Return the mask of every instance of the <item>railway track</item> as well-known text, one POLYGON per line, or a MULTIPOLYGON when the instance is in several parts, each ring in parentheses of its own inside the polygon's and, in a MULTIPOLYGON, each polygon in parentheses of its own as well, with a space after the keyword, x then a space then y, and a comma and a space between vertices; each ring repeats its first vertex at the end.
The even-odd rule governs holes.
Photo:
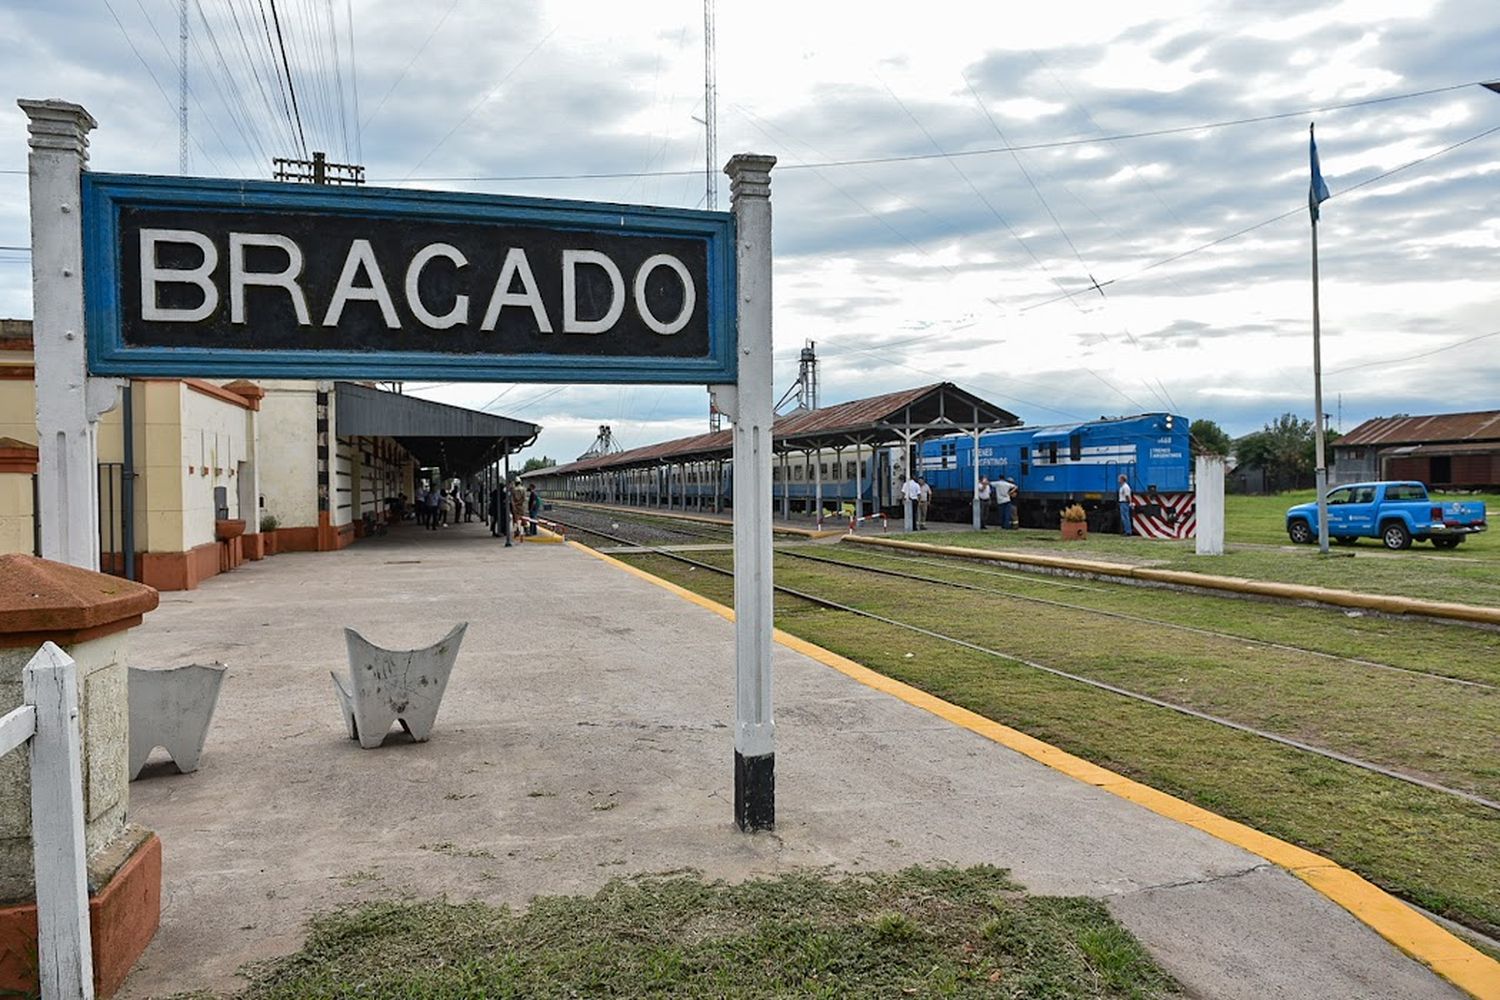
MULTIPOLYGON (((913 573, 836 558, 778 549, 778 555, 898 578, 987 594, 1014 600, 1158 627, 1202 636, 1229 640, 1250 645, 1414 676, 1457 685, 1494 691, 1500 689, 1498 685, 1354 657, 1349 657, 1296 645, 1261 639, 1128 613, 1097 608, 994 588, 913 573)), ((929 560, 916 560, 882 554, 879 558, 905 563, 937 564, 929 560)), ((1104 588, 1083 588, 1097 591, 1104 588)))
MULTIPOLYGON (((1457 798, 1500 813, 1500 802, 1413 774, 1209 713, 1198 709, 997 650, 969 640, 859 608, 823 596, 778 584, 774 591, 812 604, 874 621, 964 649, 1216 725, 1273 743, 1457 798)), ((656 545, 646 545, 595 527, 559 521, 571 529, 620 544, 636 546, 652 554, 720 575, 733 577, 733 571, 656 545)), ((843 568, 893 575, 924 583, 981 591, 982 587, 875 568, 808 554, 777 550, 780 555, 837 565, 843 568)), ((1369 661, 1351 661, 1441 680, 1486 687, 1491 686, 1369 661)), ((1037 598, 1039 602, 1057 604, 1083 612, 1130 618, 1149 624, 1167 626, 1172 624, 1079 606, 1070 606, 1037 598)), ((1256 641, 1220 632, 1221 636, 1243 642, 1256 641)), ((1289 647, 1295 651, 1315 655, 1315 651, 1289 647)), ((1017 597, 997 591, 1000 596, 1017 597)), ((1212 630, 1199 630, 1214 636, 1212 630)))

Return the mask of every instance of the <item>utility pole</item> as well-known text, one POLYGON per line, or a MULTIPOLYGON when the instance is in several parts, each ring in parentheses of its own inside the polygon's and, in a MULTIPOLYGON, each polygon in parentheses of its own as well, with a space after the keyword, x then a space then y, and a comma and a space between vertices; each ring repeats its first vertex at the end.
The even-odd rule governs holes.
POLYGON ((704 120, 706 157, 705 164, 706 198, 705 208, 712 211, 717 209, 717 173, 716 66, 715 0, 704 0, 705 100, 704 120))
POLYGON ((189 171, 189 141, 187 101, 188 97, 188 35, 189 27, 188 0, 179 0, 179 173, 186 176, 189 171))

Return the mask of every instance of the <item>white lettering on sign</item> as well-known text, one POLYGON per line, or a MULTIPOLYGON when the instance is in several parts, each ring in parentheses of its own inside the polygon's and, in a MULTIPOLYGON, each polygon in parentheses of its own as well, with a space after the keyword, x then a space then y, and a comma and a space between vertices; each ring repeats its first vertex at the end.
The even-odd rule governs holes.
POLYGON ((290 295, 299 325, 307 326, 311 323, 305 297, 297 281, 304 267, 304 259, 300 247, 288 238, 274 234, 230 233, 229 271, 231 316, 232 323, 245 323, 245 287, 249 285, 284 288, 290 295), (287 267, 279 272, 249 272, 245 270, 245 248, 249 246, 279 249, 287 255, 287 267))
POLYGON ((210 278, 218 263, 218 252, 211 240, 196 231, 168 229, 141 229, 140 234, 140 264, 143 320, 166 322, 199 322, 211 315, 218 307, 219 291, 210 278), (195 284, 203 291, 203 303, 195 308, 165 308, 157 304, 156 286, 165 283, 195 284), (186 269, 162 268, 158 263, 156 248, 158 243, 172 243, 196 246, 202 251, 203 259, 198 267, 186 269))
POLYGON ((406 272, 405 291, 409 307, 420 322, 433 329, 445 329, 468 322, 469 296, 462 294, 456 295, 452 309, 443 316, 436 316, 427 310, 420 297, 419 284, 422 269, 432 258, 441 256, 451 261, 460 269, 468 264, 467 259, 458 249, 447 243, 435 243, 427 246, 415 254, 406 272))
POLYGON ((378 303, 387 328, 398 329, 400 322, 369 239, 354 239, 351 244, 329 308, 323 322, 324 327, 336 326, 348 301, 374 301, 378 303), (362 268, 369 277, 369 285, 354 286, 354 279, 362 268))
MULTIPOLYGON (((663 253, 648 257, 636 271, 627 297, 625 276, 609 254, 581 247, 561 251, 562 333, 597 336, 616 327, 630 302, 646 327, 660 336, 672 336, 687 328, 699 304, 690 269, 675 255, 663 253), (580 318, 578 268, 587 266, 602 269, 609 283, 608 305, 597 319, 580 318), (652 313, 646 289, 654 273, 664 267, 681 283, 682 299, 677 315, 667 318, 652 313)), ((190 324, 208 319, 220 308, 221 292, 214 279, 220 260, 219 249, 207 235, 193 230, 144 228, 140 230, 141 320, 190 324), (202 291, 202 303, 191 307, 164 307, 157 300, 161 285, 192 285, 202 291), (168 267, 160 264, 157 249, 163 244, 196 247, 203 256, 194 267, 168 267)), ((287 293, 299 325, 313 326, 305 286, 306 257, 298 242, 276 233, 229 232, 227 300, 232 324, 249 324, 246 288, 272 288, 287 293), (278 270, 253 271, 247 268, 247 251, 253 248, 281 251, 286 264, 278 270)), ((401 318, 370 239, 351 240, 321 326, 337 327, 349 302, 376 302, 386 327, 399 330, 401 318)), ((479 326, 485 332, 495 331, 503 308, 511 306, 529 308, 540 333, 555 331, 525 248, 509 247, 479 326)), ((434 242, 416 251, 407 264, 401 289, 412 316, 429 329, 442 330, 470 323, 470 295, 456 292, 448 311, 437 315, 422 298, 420 288, 424 268, 439 257, 464 270, 471 265, 464 253, 450 243, 434 242)))
POLYGON ((638 313, 648 328, 661 335, 674 335, 685 327, 691 318, 695 305, 695 293, 692 281, 686 267, 672 255, 658 254, 647 259, 637 272, 634 284, 634 297, 638 313), (651 273, 658 267, 667 267, 676 273, 684 289, 684 301, 678 316, 670 322, 662 322, 652 314, 646 301, 646 285, 651 273))
POLYGON ((563 333, 596 334, 605 332, 617 322, 624 310, 624 281, 619 269, 609 257, 601 252, 589 250, 562 250, 563 315, 563 333), (576 282, 576 267, 580 264, 592 264, 604 269, 610 280, 612 292, 610 306, 599 320, 586 321, 577 319, 576 282))
POLYGON ((552 333, 553 329, 543 304, 539 290, 525 252, 522 248, 510 248, 507 253, 492 296, 481 325, 482 331, 493 331, 497 325, 501 308, 509 305, 528 306, 532 311, 540 333, 552 333), (520 279, 523 288, 522 292, 511 292, 510 288, 516 278, 520 279))

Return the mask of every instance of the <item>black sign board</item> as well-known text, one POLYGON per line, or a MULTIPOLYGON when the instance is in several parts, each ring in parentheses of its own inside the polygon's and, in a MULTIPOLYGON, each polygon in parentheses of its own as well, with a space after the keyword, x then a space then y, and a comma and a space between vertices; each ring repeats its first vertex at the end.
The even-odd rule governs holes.
POLYGON ((291 377, 436 378, 477 380, 714 382, 734 380, 731 224, 728 215, 583 203, 377 190, 85 174, 87 301, 91 370, 97 374, 202 374, 291 377))

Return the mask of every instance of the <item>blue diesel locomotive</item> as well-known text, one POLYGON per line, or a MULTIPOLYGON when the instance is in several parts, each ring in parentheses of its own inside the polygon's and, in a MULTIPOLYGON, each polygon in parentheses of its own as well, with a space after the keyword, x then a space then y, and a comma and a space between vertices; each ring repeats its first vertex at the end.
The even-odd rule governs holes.
MULTIPOLYGON (((1134 493, 1133 516, 1140 533, 1156 537, 1190 537, 1195 526, 1189 422, 1181 416, 1167 413, 1150 413, 1074 424, 1008 429, 979 436, 978 474, 993 480, 1003 473, 1018 485, 1017 514, 1023 527, 1056 527, 1062 509, 1077 502, 1087 510, 1091 530, 1118 531, 1117 476, 1126 475, 1134 493)), ((974 438, 967 434, 925 440, 920 449, 918 468, 934 490, 933 519, 968 519, 975 488, 974 438)))

